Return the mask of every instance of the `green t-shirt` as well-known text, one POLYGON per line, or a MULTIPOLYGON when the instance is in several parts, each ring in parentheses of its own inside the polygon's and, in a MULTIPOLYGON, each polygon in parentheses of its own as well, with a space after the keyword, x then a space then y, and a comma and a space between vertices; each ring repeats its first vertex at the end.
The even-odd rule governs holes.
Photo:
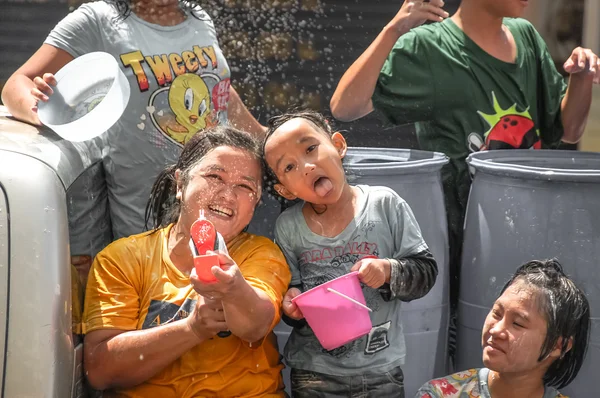
POLYGON ((443 22, 419 27, 402 36, 395 45, 383 67, 373 97, 373 104, 394 124, 415 123, 421 149, 442 152, 449 156, 452 162, 443 170, 450 229, 460 233, 470 182, 465 160, 469 153, 480 149, 519 148, 548 148, 558 145, 563 134, 560 107, 566 88, 565 80, 558 72, 543 40, 531 24, 524 19, 505 19, 504 24, 510 29, 517 46, 517 63, 506 63, 490 55, 471 40, 450 18, 443 22))

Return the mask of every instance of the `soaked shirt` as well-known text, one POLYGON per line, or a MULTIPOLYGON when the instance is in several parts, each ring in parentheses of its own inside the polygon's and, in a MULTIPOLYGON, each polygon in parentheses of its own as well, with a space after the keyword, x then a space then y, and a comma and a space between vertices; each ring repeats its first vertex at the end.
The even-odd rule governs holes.
MULTIPOLYGON (((416 394, 414 398, 492 398, 488 388, 488 381, 489 369, 485 368, 479 369, 472 369, 457 373, 441 378, 430 381, 421 387, 416 394)), ((569 398, 561 394, 555 389, 551 387, 546 387, 543 398, 569 398)))
MULTIPOLYGON (((315 234, 307 225, 302 212, 302 202, 282 212, 276 223, 275 238, 286 258, 292 273, 291 285, 299 285, 305 291, 348 273, 356 262, 369 255, 381 258, 402 259, 428 251, 419 226, 408 204, 390 188, 357 185, 362 192, 358 199, 358 214, 341 233, 334 237, 326 237, 315 234)), ((401 301, 397 299, 385 300, 381 290, 362 285, 367 306, 374 310, 370 314, 373 327, 367 335, 328 352, 322 347, 309 325, 294 328, 286 345, 284 354, 286 362, 290 367, 336 376, 350 376, 369 372, 376 373, 388 372, 404 363, 406 349, 400 313, 401 301)), ((434 284, 429 280, 429 286, 434 284)))
MULTIPOLYGON (((44 43, 63 50, 76 57, 95 51, 103 51, 113 55, 130 85, 130 99, 122 117, 103 137, 104 147, 104 167, 113 235, 115 239, 143 231, 145 206, 148 200, 151 187, 157 176, 167 165, 176 163, 184 143, 199 130, 226 122, 230 83, 230 70, 218 43, 214 24, 207 13, 199 8, 187 13, 187 20, 175 26, 160 26, 141 19, 132 12, 125 18, 121 18, 113 6, 102 0, 83 5, 60 21, 44 43)), ((86 100, 90 110, 100 100, 101 93, 91 92, 86 100)), ((90 80, 98 77, 89 75, 90 80)))
MULTIPOLYGON (((121 239, 111 244, 97 255, 90 273, 87 286, 83 320, 83 333, 104 329, 117 329, 125 331, 149 329, 177 320, 186 318, 194 308, 197 295, 190 283, 189 277, 173 265, 168 255, 167 244, 170 227, 121 239)), ((172 398, 207 397, 284 397, 281 373, 282 368, 275 335, 270 332, 260 345, 250 345, 234 335, 224 338, 214 337, 193 348, 144 383, 128 389, 105 391, 104 397, 121 397, 136 398, 149 397, 172 398)), ((276 308, 271 330, 280 320, 282 298, 290 279, 290 274, 283 255, 276 245, 268 239, 243 232, 228 245, 228 251, 250 285, 265 292, 276 308)))

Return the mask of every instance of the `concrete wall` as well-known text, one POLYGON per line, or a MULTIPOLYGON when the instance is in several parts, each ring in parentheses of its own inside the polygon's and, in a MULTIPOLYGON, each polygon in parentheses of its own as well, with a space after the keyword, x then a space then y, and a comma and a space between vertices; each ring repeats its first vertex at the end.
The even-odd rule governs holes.
MULTIPOLYGON (((571 0, 529 0, 529 5, 525 14, 525 18, 532 22, 536 28, 547 41, 549 47, 560 68, 562 59, 566 60, 571 50, 578 45, 590 48, 598 54, 600 50, 600 0, 576 0, 576 4, 571 0), (574 42, 561 46, 555 43, 551 35, 556 32, 556 14, 560 12, 560 1, 569 6, 579 7, 584 6, 582 26, 582 40, 579 44, 574 42)), ((579 149, 583 151, 591 151, 600 152, 600 87, 595 85, 590 115, 584 136, 580 142, 579 149)))

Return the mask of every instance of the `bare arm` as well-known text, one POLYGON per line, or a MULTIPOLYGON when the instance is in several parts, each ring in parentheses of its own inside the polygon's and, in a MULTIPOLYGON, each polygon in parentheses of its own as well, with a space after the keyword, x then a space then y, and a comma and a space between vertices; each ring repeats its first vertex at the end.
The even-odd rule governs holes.
POLYGON ((53 77, 52 75, 73 59, 71 55, 65 51, 44 43, 7 81, 2 91, 2 100, 12 115, 18 119, 34 125, 41 125, 37 113, 37 100, 47 100, 47 96, 52 94, 52 90, 47 82, 53 82, 53 77), (44 74, 52 74, 51 76, 44 74))
POLYGON ((231 85, 230 90, 230 96, 228 104, 228 117, 232 125, 238 129, 254 134, 259 138, 262 138, 266 132, 266 128, 260 124, 243 103, 236 90, 231 85))
POLYGON ((85 366, 88 380, 95 389, 102 390, 110 388, 128 388, 142 383, 151 378, 201 341, 187 326, 185 321, 178 321, 171 324, 144 330, 124 332, 119 330, 100 330, 94 331, 85 336, 84 345, 84 354, 85 366))
POLYGON ((265 292, 250 285, 244 278, 237 264, 227 255, 223 253, 218 253, 220 258, 220 267, 213 267, 213 273, 218 281, 213 283, 203 283, 193 275, 190 279, 195 290, 204 297, 210 297, 221 300, 228 328, 233 334, 241 339, 251 343, 261 340, 268 332, 275 316, 275 309, 271 300, 265 292))
POLYGON ((84 359, 87 377, 93 388, 100 390, 111 388, 127 388, 143 383, 162 370, 192 348, 211 337, 219 331, 227 330, 227 326, 224 320, 223 312, 217 310, 221 306, 220 302, 209 302, 199 298, 195 308, 188 318, 145 330, 128 331, 116 330, 94 330, 85 336, 84 345, 84 359))
POLYGON ((562 140, 567 143, 577 143, 583 135, 589 114, 592 98, 592 84, 600 82, 600 62, 595 54, 589 49, 576 48, 569 59, 564 66, 566 71, 571 74, 566 94, 561 103, 561 109, 564 132, 562 140))
POLYGON ((364 53, 357 59, 343 75, 330 101, 330 105, 333 116, 338 119, 344 121, 350 121, 361 118, 373 111, 373 106, 371 98, 373 94, 379 74, 388 55, 400 35, 395 29, 386 26, 364 53))
POLYGON ((230 331, 235 335, 248 342, 255 342, 261 340, 269 331, 275 315, 275 307, 266 293, 245 283, 237 294, 228 299, 224 298, 222 301, 226 319, 230 331))
POLYGON ((431 0, 427 4, 420 0, 406 0, 393 20, 386 26, 369 47, 365 51, 350 67, 343 75, 332 97, 330 104, 332 114, 338 119, 344 121, 351 121, 362 117, 369 113, 373 110, 372 97, 381 70, 387 57, 397 40, 411 29, 422 24, 427 20, 440 21, 449 15, 441 8, 445 2, 441 0, 431 0))

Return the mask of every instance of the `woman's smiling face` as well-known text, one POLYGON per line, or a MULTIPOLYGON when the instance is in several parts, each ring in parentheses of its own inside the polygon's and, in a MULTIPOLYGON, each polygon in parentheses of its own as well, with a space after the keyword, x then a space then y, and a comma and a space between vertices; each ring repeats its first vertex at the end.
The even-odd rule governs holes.
POLYGON ((247 151, 227 146, 222 146, 216 148, 205 155, 201 161, 192 168, 186 182, 181 173, 177 173, 178 186, 177 197, 182 203, 180 216, 178 221, 187 231, 199 216, 200 210, 204 211, 205 217, 214 224, 217 230, 224 238, 227 243, 240 233, 250 223, 256 206, 261 196, 262 171, 260 161, 247 151))

